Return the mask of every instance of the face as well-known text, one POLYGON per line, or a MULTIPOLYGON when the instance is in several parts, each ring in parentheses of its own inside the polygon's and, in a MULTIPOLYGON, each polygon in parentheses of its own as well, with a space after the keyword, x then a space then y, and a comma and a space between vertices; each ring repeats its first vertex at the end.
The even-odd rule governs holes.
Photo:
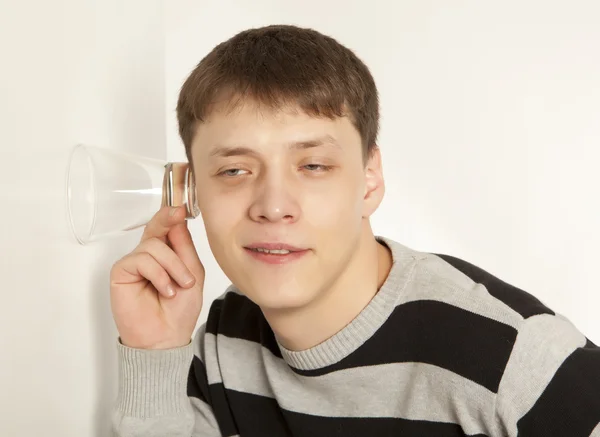
POLYGON ((329 119, 312 117, 298 110, 268 110, 247 102, 233 111, 214 110, 206 121, 199 125, 192 146, 198 201, 211 249, 219 265, 232 283, 254 302, 264 309, 279 310, 306 306, 343 280, 361 245, 370 216, 380 203, 383 192, 379 152, 373 154, 366 166, 363 161, 360 135, 348 118, 329 119), (283 249, 278 253, 266 253, 260 248, 283 249))

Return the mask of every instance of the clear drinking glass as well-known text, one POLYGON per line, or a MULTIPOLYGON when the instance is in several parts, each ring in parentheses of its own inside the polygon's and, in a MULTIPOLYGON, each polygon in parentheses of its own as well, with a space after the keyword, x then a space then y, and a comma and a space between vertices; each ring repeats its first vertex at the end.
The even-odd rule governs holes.
POLYGON ((84 144, 79 144, 72 149, 67 172, 67 211, 71 229, 78 242, 83 245, 96 240, 119 235, 125 232, 145 225, 162 206, 185 206, 188 220, 199 216, 193 175, 188 163, 163 161, 84 144))

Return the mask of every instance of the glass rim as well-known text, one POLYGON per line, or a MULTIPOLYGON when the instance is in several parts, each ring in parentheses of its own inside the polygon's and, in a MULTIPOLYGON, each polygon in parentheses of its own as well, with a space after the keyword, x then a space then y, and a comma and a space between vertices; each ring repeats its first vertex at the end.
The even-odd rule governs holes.
POLYGON ((84 245, 91 241, 94 229, 95 229, 97 216, 96 211, 97 207, 96 198, 97 194, 94 188, 94 177, 95 179, 93 165, 90 159, 89 146, 81 143, 74 146, 70 153, 67 166, 66 184, 65 188, 66 194, 67 212, 69 225, 73 235, 79 244, 84 245), (76 154, 81 152, 84 152, 86 156, 88 165, 91 170, 89 174, 91 195, 93 199, 92 204, 92 219, 90 227, 85 231, 85 235, 80 235, 74 221, 72 202, 71 181, 73 174, 73 164, 76 154))

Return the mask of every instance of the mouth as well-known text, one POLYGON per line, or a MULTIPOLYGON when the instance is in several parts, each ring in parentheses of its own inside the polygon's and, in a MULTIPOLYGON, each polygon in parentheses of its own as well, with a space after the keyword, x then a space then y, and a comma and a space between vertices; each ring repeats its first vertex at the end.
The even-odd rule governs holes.
POLYGON ((245 247, 244 248, 245 252, 249 254, 254 259, 263 263, 270 264, 284 264, 296 261, 305 256, 309 251, 309 249, 303 249, 281 244, 259 244, 245 247))

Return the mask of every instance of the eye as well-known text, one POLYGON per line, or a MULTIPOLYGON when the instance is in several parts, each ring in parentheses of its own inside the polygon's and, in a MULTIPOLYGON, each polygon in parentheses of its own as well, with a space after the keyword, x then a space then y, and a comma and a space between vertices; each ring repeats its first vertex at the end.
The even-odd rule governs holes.
POLYGON ((332 169, 332 166, 329 166, 317 164, 309 164, 302 167, 305 168, 311 172, 324 172, 328 171, 332 169))
POLYGON ((240 176, 240 174, 235 172, 241 172, 246 171, 241 169, 235 168, 231 168, 233 169, 228 169, 223 171, 218 174, 219 176, 230 177, 230 178, 233 177, 240 176))

